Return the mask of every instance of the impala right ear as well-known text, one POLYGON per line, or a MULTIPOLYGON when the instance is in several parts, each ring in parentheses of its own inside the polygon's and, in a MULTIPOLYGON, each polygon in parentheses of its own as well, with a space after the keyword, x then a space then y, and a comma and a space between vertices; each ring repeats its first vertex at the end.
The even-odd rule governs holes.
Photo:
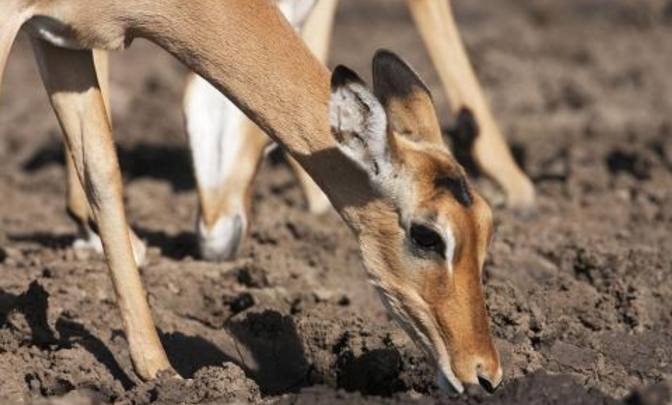
POLYGON ((387 118, 383 106, 356 73, 343 66, 339 66, 333 71, 331 83, 331 96, 329 110, 332 134, 337 142, 340 150, 355 163, 367 172, 371 179, 389 174, 392 169, 392 147, 387 132, 387 118))
POLYGON ((431 94, 427 86, 413 69, 400 57, 394 53, 386 50, 377 50, 372 63, 374 90, 376 95, 384 106, 389 118, 389 126, 396 132, 413 141, 423 141, 443 145, 440 126, 432 100, 431 94))

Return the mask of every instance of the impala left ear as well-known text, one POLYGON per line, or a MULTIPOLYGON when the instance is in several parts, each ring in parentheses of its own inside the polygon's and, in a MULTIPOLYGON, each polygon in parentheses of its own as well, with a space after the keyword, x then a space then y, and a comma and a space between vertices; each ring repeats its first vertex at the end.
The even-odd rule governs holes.
POLYGON ((342 152, 367 173, 370 179, 380 184, 380 178, 390 175, 394 169, 393 160, 394 143, 392 138, 388 136, 386 114, 382 105, 357 74, 345 67, 339 66, 333 71, 331 84, 332 90, 329 109, 330 122, 333 136, 342 152))
POLYGON ((440 127, 429 89, 412 68, 397 55, 387 50, 378 50, 375 55, 372 64, 374 87, 375 94, 385 108, 390 126, 395 132, 412 140, 443 144, 440 127))

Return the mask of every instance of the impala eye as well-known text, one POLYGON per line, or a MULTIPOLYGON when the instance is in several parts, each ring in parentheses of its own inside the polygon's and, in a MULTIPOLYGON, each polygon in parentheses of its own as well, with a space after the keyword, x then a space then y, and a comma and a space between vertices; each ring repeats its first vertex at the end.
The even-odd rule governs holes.
POLYGON ((410 231, 410 238, 415 246, 424 251, 430 251, 438 254, 445 258, 445 254, 446 246, 444 240, 439 233, 426 225, 416 224, 412 224, 410 231))

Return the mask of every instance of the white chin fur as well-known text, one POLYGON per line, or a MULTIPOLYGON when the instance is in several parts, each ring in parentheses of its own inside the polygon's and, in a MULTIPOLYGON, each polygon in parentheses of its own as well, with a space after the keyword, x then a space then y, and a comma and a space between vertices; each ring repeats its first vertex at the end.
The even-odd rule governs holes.
POLYGON ((214 226, 210 229, 206 227, 202 220, 198 221, 199 250, 202 258, 209 261, 222 261, 234 259, 239 250, 246 228, 246 222, 243 216, 237 214, 220 218, 214 226))

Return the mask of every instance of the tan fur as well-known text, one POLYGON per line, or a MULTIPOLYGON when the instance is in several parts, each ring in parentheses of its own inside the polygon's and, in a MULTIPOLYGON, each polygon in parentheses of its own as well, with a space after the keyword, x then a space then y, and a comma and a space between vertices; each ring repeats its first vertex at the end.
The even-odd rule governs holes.
MULTIPOLYGON (((294 156, 298 163, 312 176, 359 239, 364 263, 372 281, 379 287, 411 331, 429 337, 421 341, 442 368, 447 360, 461 382, 474 382, 478 372, 497 386, 501 380, 500 361, 490 339, 480 274, 491 225, 488 205, 470 188, 474 202, 467 207, 457 202, 448 191, 436 188, 436 174, 460 174, 462 170, 443 146, 437 143, 436 126, 411 134, 398 133, 390 126, 388 136, 395 161, 396 179, 405 182, 401 193, 389 195, 372 186, 373 181, 351 157, 345 155, 332 134, 328 114, 331 96, 329 71, 313 56, 271 2, 259 0, 202 0, 194 3, 172 0, 103 1, 26 0, 14 15, 25 13, 42 16, 32 26, 47 18, 72 36, 68 40, 84 48, 121 49, 135 37, 145 37, 168 50, 233 100, 255 123, 294 156), (450 264, 423 259, 410 253, 405 221, 421 215, 437 226, 455 229, 456 254, 450 264)), ((92 51, 58 49, 37 38, 33 41, 42 77, 64 133, 70 154, 100 231, 134 365, 140 377, 147 379, 170 367, 155 329, 135 262, 123 206, 121 178, 103 98, 94 67, 92 51)), ((420 81, 406 76, 380 96, 390 102, 389 121, 411 123, 435 113, 425 94, 417 95, 420 81), (400 88, 412 90, 397 94, 400 88)), ((10 40, 14 36, 3 26, 0 38, 10 40)))

